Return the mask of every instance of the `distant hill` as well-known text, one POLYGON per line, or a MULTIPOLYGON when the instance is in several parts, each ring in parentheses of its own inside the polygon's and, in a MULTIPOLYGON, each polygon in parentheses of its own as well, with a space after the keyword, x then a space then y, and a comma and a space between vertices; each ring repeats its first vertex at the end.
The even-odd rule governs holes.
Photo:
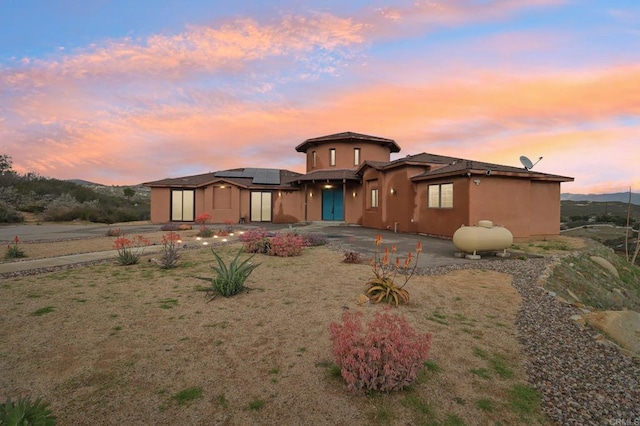
MULTIPOLYGON (((618 192, 620 193, 598 194, 583 194, 561 193, 561 201, 576 201, 599 202, 618 202, 627 203, 629 199, 629 192, 618 192)), ((631 193, 631 203, 633 204, 640 205, 640 193, 631 193)))
POLYGON ((77 184, 77 185, 90 186, 106 186, 101 184, 100 184, 84 180, 80 179, 68 179, 67 182, 71 182, 77 184))

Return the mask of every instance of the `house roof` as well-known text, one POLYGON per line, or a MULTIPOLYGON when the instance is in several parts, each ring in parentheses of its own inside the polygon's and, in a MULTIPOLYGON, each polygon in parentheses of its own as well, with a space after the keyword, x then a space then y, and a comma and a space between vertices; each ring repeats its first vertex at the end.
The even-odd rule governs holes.
POLYGON ((389 148, 390 152, 394 153, 400 151, 400 147, 394 140, 380 137, 351 132, 344 132, 340 133, 329 135, 308 139, 300 144, 295 149, 299 152, 306 152, 310 147, 333 142, 365 142, 377 144, 385 146, 389 148))
POLYGON ((357 168, 356 173, 360 175, 365 168, 370 167, 380 171, 408 165, 416 165, 425 167, 425 171, 412 177, 412 181, 418 181, 470 173, 472 175, 478 175, 497 174, 515 177, 525 177, 537 180, 547 180, 563 182, 573 181, 573 178, 562 176, 536 172, 519 167, 506 166, 497 164, 426 153, 422 153, 414 155, 409 155, 405 157, 388 162, 382 162, 366 161, 357 168))
POLYGON ((156 187, 197 188, 218 182, 222 182, 246 188, 279 188, 290 187, 290 183, 302 174, 296 172, 280 169, 252 168, 240 168, 176 178, 168 178, 156 181, 144 183, 145 186, 156 187))
POLYGON ((298 182, 296 183, 319 181, 335 181, 337 180, 342 181, 347 180, 360 182, 360 177, 356 174, 354 169, 321 169, 297 177, 292 180, 298 182))
POLYGON ((498 175, 516 177, 525 177, 534 180, 542 180, 564 182, 569 182, 574 180, 572 177, 536 172, 519 167, 508 166, 478 161, 462 159, 457 159, 450 157, 445 157, 453 160, 447 163, 438 163, 443 165, 440 167, 431 168, 411 178, 414 181, 418 181, 457 175, 463 174, 472 175, 498 175))

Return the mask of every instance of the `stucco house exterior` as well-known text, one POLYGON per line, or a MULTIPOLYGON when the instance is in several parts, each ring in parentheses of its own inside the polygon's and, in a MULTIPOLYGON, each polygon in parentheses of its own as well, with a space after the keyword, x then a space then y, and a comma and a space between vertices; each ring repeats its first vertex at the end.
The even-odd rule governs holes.
POLYGON ((261 168, 242 168, 161 180, 145 183, 151 190, 151 219, 152 223, 191 222, 201 213, 210 213, 214 222, 233 221, 288 223, 315 221, 332 221, 374 228, 426 234, 450 238, 461 225, 470 226, 484 219, 506 227, 519 239, 558 235, 560 228, 560 186, 562 182, 571 182, 574 178, 537 172, 521 168, 425 153, 411 155, 391 161, 391 154, 400 152, 400 147, 394 140, 350 132, 307 139, 294 149, 306 155, 306 174, 286 170, 261 168))

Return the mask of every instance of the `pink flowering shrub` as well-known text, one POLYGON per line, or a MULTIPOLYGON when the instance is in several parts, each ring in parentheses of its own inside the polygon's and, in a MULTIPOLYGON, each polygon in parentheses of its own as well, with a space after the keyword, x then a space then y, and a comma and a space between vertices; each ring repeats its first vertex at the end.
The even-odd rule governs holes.
POLYGON ((330 330, 334 357, 349 390, 355 392, 400 390, 407 386, 414 380, 427 357, 431 342, 432 334, 417 334, 404 318, 386 311, 378 314, 363 328, 361 322, 362 313, 343 312, 343 324, 331 323, 330 330))
POLYGON ((269 246, 269 242, 267 230, 263 228, 256 229, 247 230, 240 238, 244 246, 244 250, 248 253, 267 253, 269 246))
POLYGON ((302 236, 291 233, 279 233, 272 237, 269 242, 270 244, 268 254, 275 256, 284 257, 299 256, 306 245, 304 239, 302 236))

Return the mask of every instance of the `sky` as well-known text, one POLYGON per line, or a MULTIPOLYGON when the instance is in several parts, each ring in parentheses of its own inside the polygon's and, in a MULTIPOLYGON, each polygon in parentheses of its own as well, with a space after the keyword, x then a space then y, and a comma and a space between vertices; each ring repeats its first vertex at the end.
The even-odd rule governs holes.
POLYGON ((396 157, 425 152, 519 167, 521 155, 541 160, 533 170, 571 177, 576 181, 562 184, 562 192, 601 193, 640 190, 640 2, 636 0, 444 0, 440 1, 342 0, 305 1, 179 0, 0 0, 0 153, 12 157, 14 171, 62 179, 81 179, 109 185, 127 185, 239 167, 283 168, 304 173, 305 157, 293 149, 306 139, 347 131, 394 139, 402 149, 396 157))

